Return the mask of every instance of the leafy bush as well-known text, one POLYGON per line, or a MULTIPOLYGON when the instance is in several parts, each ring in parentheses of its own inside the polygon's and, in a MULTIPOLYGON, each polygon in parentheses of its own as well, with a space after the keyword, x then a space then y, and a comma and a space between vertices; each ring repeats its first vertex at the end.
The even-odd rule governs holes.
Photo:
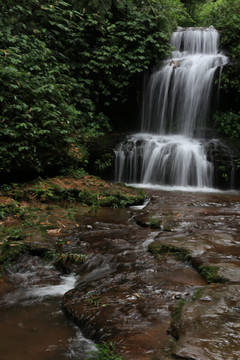
POLYGON ((59 64, 53 53, 42 40, 36 38, 35 34, 22 34, 16 35, 8 25, 1 33, 1 37, 4 38, 5 49, 0 49, 0 79, 1 83, 0 96, 1 107, 0 156, 0 165, 1 173, 16 172, 23 169, 30 169, 35 173, 40 173, 52 166, 56 166, 62 163, 67 155, 67 150, 72 142, 73 123, 77 117, 77 110, 71 105, 70 94, 74 81, 68 74, 67 65, 59 64))
POLYGON ((239 139, 240 133, 240 110, 238 113, 230 111, 228 112, 219 112, 214 115, 215 127, 219 129, 217 130, 226 136, 233 139, 239 139))
POLYGON ((26 209, 22 207, 15 201, 14 201, 10 203, 5 205, 6 204, 0 204, 0 220, 2 220, 8 217, 9 216, 18 216, 16 217, 24 218, 25 210, 26 209))

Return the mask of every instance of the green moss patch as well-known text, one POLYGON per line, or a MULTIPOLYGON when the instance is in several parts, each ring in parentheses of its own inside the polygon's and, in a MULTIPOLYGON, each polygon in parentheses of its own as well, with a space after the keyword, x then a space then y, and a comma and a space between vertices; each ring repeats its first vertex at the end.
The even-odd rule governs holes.
MULTIPOLYGON (((78 178, 59 177, 43 180, 39 180, 32 183, 24 184, 15 184, 6 190, 3 186, 0 191, 3 196, 8 196, 18 202, 25 201, 55 202, 64 201, 81 203, 83 205, 92 206, 123 207, 133 205, 138 205, 143 203, 145 196, 143 191, 126 186, 122 184, 115 184, 106 182, 96 177, 88 175, 85 175, 78 178)), ((0 209, 0 217, 1 215, 1 207, 0 209)))
POLYGON ((158 257, 160 256, 161 257, 170 255, 171 256, 175 256, 178 260, 182 261, 187 262, 191 260, 191 254, 189 251, 182 247, 176 247, 171 245, 163 244, 158 241, 155 241, 148 245, 148 250, 158 257))
POLYGON ((78 226, 79 216, 85 215, 95 208, 100 206, 113 207, 124 207, 143 203, 145 196, 143 192, 123 184, 114 184, 106 182, 96 177, 80 173, 79 177, 61 177, 42 179, 30 183, 5 185, 0 188, 0 271, 4 271, 9 262, 16 260, 19 254, 25 251, 34 244, 49 251, 46 255, 62 272, 68 272, 72 265, 84 261, 84 255, 71 253, 64 242, 63 249, 56 243, 63 240, 68 233, 68 230, 78 226))
POLYGON ((85 360, 92 359, 92 355, 94 355, 94 359, 97 360, 123 360, 123 358, 119 355, 117 350, 117 346, 115 342, 103 342, 99 344, 97 344, 97 351, 93 352, 91 352, 90 357, 85 360))
POLYGON ((186 304, 186 300, 182 299, 181 299, 174 308, 172 314, 173 321, 178 321, 180 319, 182 311, 183 306, 186 304))
POLYGON ((208 265, 202 265, 198 267, 197 268, 198 272, 205 278, 208 283, 222 283, 227 281, 226 279, 218 274, 219 268, 214 266, 208 265))
POLYGON ((219 268, 215 266, 204 264, 195 266, 191 253, 186 249, 182 247, 177 247, 168 244, 164 244, 159 241, 155 241, 148 245, 148 251, 152 252, 157 259, 158 257, 162 258, 166 256, 174 256, 181 261, 190 263, 198 272, 208 283, 222 283, 227 281, 226 279, 218 274, 219 268))
POLYGON ((0 275, 4 273, 9 264, 17 260, 21 254, 28 252, 29 252, 29 247, 26 245, 20 242, 19 242, 4 241, 0 243, 0 275))

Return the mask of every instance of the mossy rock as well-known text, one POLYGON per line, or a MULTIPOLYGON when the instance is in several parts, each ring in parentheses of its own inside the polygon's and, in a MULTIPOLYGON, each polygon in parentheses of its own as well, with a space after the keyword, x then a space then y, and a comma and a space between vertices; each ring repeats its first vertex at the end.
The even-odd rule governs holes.
POLYGON ((151 252, 156 256, 168 256, 168 255, 172 256, 176 256, 178 260, 180 260, 186 262, 191 261, 191 259, 192 257, 190 252, 186 249, 182 247, 176 247, 171 245, 165 244, 159 241, 155 241, 150 244, 149 243, 148 250, 151 252))
POLYGON ((162 220, 156 217, 150 217, 147 215, 143 214, 136 217, 135 218, 136 221, 139 226, 151 228, 156 229, 161 229, 162 227, 162 220))
POLYGON ((221 276, 220 276, 218 272, 219 272, 219 268, 215 266, 209 265, 202 265, 198 267, 197 270, 200 274, 201 275, 205 278, 208 283, 223 283, 227 281, 228 280, 221 276))

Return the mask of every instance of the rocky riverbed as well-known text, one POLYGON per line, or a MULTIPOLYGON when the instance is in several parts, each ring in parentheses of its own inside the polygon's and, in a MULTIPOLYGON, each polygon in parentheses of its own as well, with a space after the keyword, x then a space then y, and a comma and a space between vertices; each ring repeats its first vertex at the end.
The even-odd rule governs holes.
MULTIPOLYGON (((132 360, 160 360, 176 358, 200 360, 210 359, 215 360, 239 359, 240 299, 239 295, 240 289, 240 193, 215 192, 203 193, 144 189, 149 203, 144 207, 134 206, 127 209, 103 207, 96 207, 90 211, 75 211, 73 219, 69 220, 57 231, 58 227, 52 228, 53 232, 46 232, 45 244, 60 245, 62 254, 85 254, 85 259, 80 263, 71 264, 67 270, 76 272, 77 280, 73 288, 64 294, 62 301, 64 313, 79 326, 85 336, 97 342, 115 343, 116 347, 123 359, 132 360)), ((43 247, 41 239, 34 239, 35 249, 43 247)), ((62 211, 62 215, 67 208, 66 204, 62 211)))
POLYGON ((76 246, 80 246, 90 255, 86 263, 80 266, 78 270, 79 279, 75 288, 67 293, 63 299, 64 310, 82 329, 85 335, 99 341, 116 341, 119 345, 121 352, 126 359, 165 359, 175 356, 185 359, 238 359, 240 355, 238 347, 239 335, 239 260, 240 226, 239 222, 240 212, 239 195, 226 193, 193 193, 154 191, 149 190, 147 194, 150 200, 147 206, 141 210, 133 209, 128 211, 128 217, 123 217, 112 211, 107 218, 99 213, 99 217, 89 219, 90 228, 78 229, 73 236, 76 246))

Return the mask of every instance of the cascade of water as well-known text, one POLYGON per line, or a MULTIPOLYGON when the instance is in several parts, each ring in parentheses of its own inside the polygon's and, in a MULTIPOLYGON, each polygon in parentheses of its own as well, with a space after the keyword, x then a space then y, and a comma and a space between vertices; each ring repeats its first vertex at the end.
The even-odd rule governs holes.
POLYGON ((172 59, 167 60, 160 70, 156 71, 151 77, 147 87, 145 99, 144 98, 142 121, 142 131, 160 134, 167 134, 174 133, 183 134, 187 136, 198 135, 198 132, 204 128, 213 102, 213 89, 215 76, 220 75, 216 72, 228 61, 226 56, 217 53, 218 38, 218 34, 215 29, 201 30, 189 30, 185 31, 179 30, 172 35, 171 43, 175 48, 172 54, 172 59))
POLYGON ((212 186, 213 165, 208 161, 204 148, 205 141, 198 139, 200 135, 203 137, 208 118, 212 110, 212 104, 217 103, 218 90, 214 84, 216 79, 220 79, 222 67, 228 62, 228 58, 222 54, 218 53, 218 45, 219 37, 218 33, 213 27, 205 29, 194 28, 180 29, 172 34, 171 43, 174 48, 171 59, 166 60, 161 68, 153 73, 147 85, 143 102, 142 119, 142 132, 129 137, 115 149, 116 160, 115 164, 117 181, 187 186, 208 187, 212 186))

